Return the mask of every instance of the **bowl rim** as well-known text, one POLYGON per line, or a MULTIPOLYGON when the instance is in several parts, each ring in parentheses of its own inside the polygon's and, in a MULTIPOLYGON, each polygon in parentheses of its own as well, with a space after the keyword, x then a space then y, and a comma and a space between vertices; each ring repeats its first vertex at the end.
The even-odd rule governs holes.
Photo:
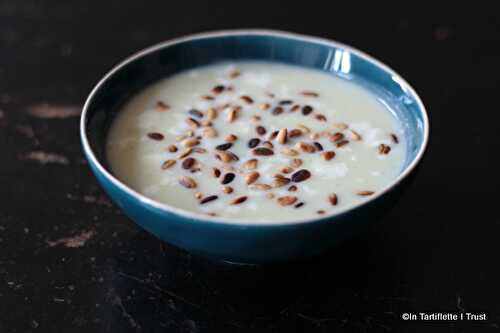
POLYGON ((411 173, 420 162, 427 147, 429 135, 429 120, 426 109, 419 96, 410 84, 394 70, 385 64, 364 52, 345 44, 329 39, 279 30, 261 29, 233 29, 229 30, 221 30, 190 34, 180 37, 167 40, 138 51, 116 65, 101 78, 91 91, 84 104, 80 119, 80 133, 83 149, 87 158, 102 175, 120 189, 144 204, 166 212, 181 216, 188 219, 240 227, 271 226, 284 226, 311 223, 319 223, 323 221, 329 221, 339 216, 367 205, 384 195, 397 185, 411 173), (375 65, 391 75, 399 85, 403 86, 415 100, 423 119, 423 141, 416 156, 406 168, 392 181, 365 201, 360 202, 354 205, 339 209, 332 213, 305 218, 293 219, 281 221, 265 220, 257 220, 211 216, 186 210, 162 203, 147 197, 131 188, 119 180, 100 163, 90 146, 87 136, 86 129, 87 112, 96 94, 108 79, 128 64, 144 56, 164 48, 190 41, 203 39, 216 38, 227 36, 269 36, 330 46, 347 51, 375 65))

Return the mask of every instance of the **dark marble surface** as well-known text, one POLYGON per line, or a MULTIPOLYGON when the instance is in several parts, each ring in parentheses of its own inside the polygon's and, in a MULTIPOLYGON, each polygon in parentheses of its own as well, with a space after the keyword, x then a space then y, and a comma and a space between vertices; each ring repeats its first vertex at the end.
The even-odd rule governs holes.
POLYGON ((0 0, 0 265, 0 332, 475 332, 500 331, 499 279, 500 221, 498 215, 500 111, 495 103, 500 83, 498 64, 500 53, 499 15, 493 8, 421 7, 337 8, 330 4, 279 2, 245 2, 236 7, 232 2, 172 2, 68 1, 0 0), (249 26, 281 29, 329 37, 359 47, 395 68, 418 90, 431 116, 431 144, 416 181, 395 209, 371 230, 314 260, 271 267, 231 267, 197 258, 162 243, 131 223, 102 193, 82 157, 78 134, 78 112, 93 84, 114 64, 136 50, 171 37, 198 31, 249 26), (464 312, 487 312, 487 322, 405 322, 400 319, 401 313, 422 311, 464 312))

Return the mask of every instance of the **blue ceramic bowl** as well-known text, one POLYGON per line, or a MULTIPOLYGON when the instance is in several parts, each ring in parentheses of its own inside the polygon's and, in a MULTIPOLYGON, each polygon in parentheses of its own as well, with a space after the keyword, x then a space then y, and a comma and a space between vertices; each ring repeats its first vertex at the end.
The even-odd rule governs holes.
POLYGON ((282 32, 257 30, 235 30, 194 35, 165 42, 142 51, 128 58, 109 72, 95 87, 86 101, 81 118, 81 138, 84 152, 92 170, 102 186, 117 205, 134 221, 143 228, 165 241, 193 253, 228 261, 244 263, 262 263, 280 261, 318 254, 361 229, 364 225, 374 222, 395 203, 423 155, 428 139, 429 124, 424 106, 414 90, 401 77, 388 67, 364 53, 334 41, 282 32), (104 148, 108 129, 121 105, 139 90, 160 79, 180 71, 225 60, 246 60, 250 59, 280 62, 321 70, 362 84, 374 91, 391 107, 404 126, 408 149, 405 165, 398 178, 364 203, 323 216, 314 216, 306 220, 293 220, 281 223, 242 221, 237 223, 228 219, 207 216, 186 211, 154 201, 133 190, 113 176, 107 165, 104 148))

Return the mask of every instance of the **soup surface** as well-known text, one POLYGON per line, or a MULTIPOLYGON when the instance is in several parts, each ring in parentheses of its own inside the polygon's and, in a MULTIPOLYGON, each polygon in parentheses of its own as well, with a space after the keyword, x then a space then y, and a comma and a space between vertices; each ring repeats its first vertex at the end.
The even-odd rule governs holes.
POLYGON ((107 157, 113 174, 134 190, 157 201, 188 211, 243 220, 262 221, 283 221, 327 214, 366 200, 398 176, 403 166, 405 155, 405 143, 402 127, 386 104, 370 91, 351 81, 317 71, 283 64, 254 62, 239 62, 211 65, 180 73, 153 84, 132 98, 118 114, 111 127, 107 143, 107 157))

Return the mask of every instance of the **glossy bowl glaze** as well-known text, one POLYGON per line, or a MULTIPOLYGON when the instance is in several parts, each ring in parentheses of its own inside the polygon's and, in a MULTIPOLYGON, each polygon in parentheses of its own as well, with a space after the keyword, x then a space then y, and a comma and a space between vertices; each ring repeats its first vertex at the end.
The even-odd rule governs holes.
POLYGON ((165 241, 193 253, 233 262, 248 263, 262 263, 288 260, 318 254, 353 234, 367 224, 376 221, 397 201, 423 155, 428 139, 429 126, 425 108, 414 90, 394 71, 371 57, 350 47, 333 41, 283 32, 262 30, 235 30, 199 34, 164 42, 133 55, 111 70, 95 87, 86 101, 81 118, 81 138, 84 152, 91 168, 99 182, 115 203, 134 221, 143 228, 165 241), (404 168, 398 178, 364 203, 338 210, 333 214, 312 217, 305 220, 292 220, 285 222, 259 222, 211 217, 183 210, 154 201, 135 191, 114 177, 107 165, 105 154, 105 143, 109 127, 119 109, 130 97, 153 82, 180 71, 227 60, 259 60, 286 63, 320 70, 358 82, 379 95, 394 111, 397 118, 403 123, 408 149, 404 168))

